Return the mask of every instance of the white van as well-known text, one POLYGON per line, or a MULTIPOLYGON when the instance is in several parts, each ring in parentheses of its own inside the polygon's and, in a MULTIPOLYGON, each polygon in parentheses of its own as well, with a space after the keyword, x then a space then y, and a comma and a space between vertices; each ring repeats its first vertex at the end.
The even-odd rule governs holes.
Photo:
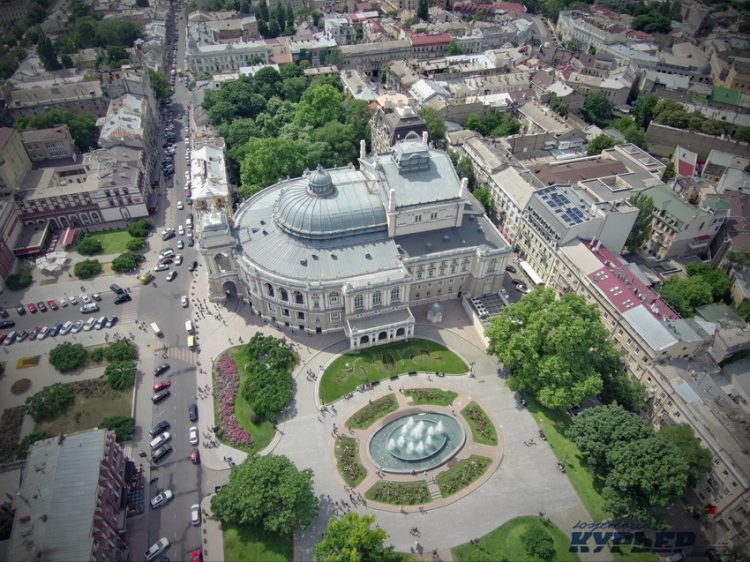
POLYGON ((185 328, 187 333, 192 335, 194 333, 194 329, 192 324, 189 320, 185 322, 185 328))
POLYGON ((163 335, 159 327, 156 323, 151 323, 150 326, 155 335, 159 337, 163 337, 161 336, 163 335))
POLYGON ((91 313, 96 312, 100 309, 99 308, 98 304, 94 303, 84 304, 80 309, 80 312, 85 314, 87 313, 91 313))

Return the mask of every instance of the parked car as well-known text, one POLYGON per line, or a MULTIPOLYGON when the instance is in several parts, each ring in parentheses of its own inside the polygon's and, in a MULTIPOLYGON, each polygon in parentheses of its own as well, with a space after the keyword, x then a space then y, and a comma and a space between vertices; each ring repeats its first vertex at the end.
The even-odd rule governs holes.
POLYGON ((192 236, 188 238, 187 244, 189 247, 193 247, 194 245, 194 239, 192 236))
POLYGON ((182 264, 183 260, 183 255, 179 254, 175 256, 175 265, 177 265, 178 266, 182 264))
POLYGON ((83 330, 86 331, 91 331, 95 325, 96 319, 95 317, 92 317, 87 320, 83 326, 83 330))
POLYGON ((25 340, 29 335, 29 332, 25 330, 22 330, 17 333, 16 338, 16 342, 21 342, 25 340))
POLYGON ((108 329, 113 327, 117 322, 118 321, 118 317, 116 316, 112 316, 107 319, 107 320, 104 327, 108 329))
POLYGON ((43 313, 47 311, 47 307, 45 303, 43 301, 39 301, 37 304, 37 307, 39 311, 43 313))
POLYGON ((58 303, 54 300, 49 300, 47 301, 47 305, 51 310, 55 311, 59 309, 58 303))
POLYGON ((19 315, 22 316, 26 314, 26 310, 23 305, 20 305, 16 307, 16 310, 19 315))
POLYGON ((15 326, 15 321, 11 320, 2 320, 4 321, 0 321, 0 329, 2 329, 11 328, 15 326))
POLYGON ((164 457, 172 451, 172 446, 163 446, 156 450, 152 454, 152 461, 156 463, 160 462, 164 457))
POLYGON ((201 524, 201 520, 200 505, 198 504, 193 504, 191 507, 191 523, 193 526, 197 526, 201 524))
POLYGON ((9 314, 7 310, 3 308, 0 308, 0 318, 4 318, 4 319, 9 317, 9 314))
POLYGON ((508 272, 513 273, 517 273, 517 271, 515 267, 511 265, 507 265, 505 269, 508 272))
POLYGON ((198 420, 198 412, 197 405, 192 403, 189 407, 188 411, 189 415, 189 418, 191 422, 197 422, 198 420))
POLYGON ((169 269, 169 265, 165 263, 159 263, 161 264, 157 264, 154 268, 154 271, 157 272, 164 271, 169 269))
POLYGON ((48 326, 44 326, 40 328, 38 333, 35 339, 38 341, 40 341, 46 338, 49 334, 50 329, 48 326))
POLYGON ((110 290, 119 295, 120 294, 124 294, 125 290, 118 285, 116 284, 111 284, 109 287, 110 290))
POLYGON ((149 436, 154 437, 157 435, 162 433, 170 428, 170 423, 165 420, 159 422, 149 430, 149 436))
POLYGON ((176 278, 177 274, 177 272, 175 271, 171 271, 166 277, 166 281, 170 282, 174 280, 176 278))
POLYGON ((171 381, 167 380, 163 381, 162 381, 154 383, 153 388, 154 392, 158 392, 165 389, 170 387, 171 385, 171 381))
POLYGON ((49 337, 57 337, 57 336, 62 328, 63 324, 61 323, 57 323, 51 327, 50 326, 49 334, 48 332, 49 337))
POLYGON ((63 335, 67 335, 72 329, 74 325, 72 321, 66 321, 62 326, 59 333, 63 335))
POLYGON ((150 443, 150 449, 154 450, 159 448, 169 441, 170 441, 172 437, 169 431, 165 431, 152 439, 150 443))
POLYGON ((88 304, 92 302, 91 299, 87 294, 83 293, 79 296, 79 297, 82 303, 83 302, 84 304, 88 304))
POLYGON ((181 304, 181 307, 186 308, 187 308, 189 304, 188 297, 183 295, 180 300, 181 304))
POLYGON ((199 465, 200 463, 200 455, 199 450, 195 449, 196 450, 193 450, 190 457, 191 461, 191 463, 195 465, 199 465))
POLYGON ((155 393, 152 397, 152 403, 157 404, 169 397, 171 393, 169 389, 165 389, 155 393))
POLYGON ((101 295, 97 292, 95 292, 91 294, 91 298, 95 301, 99 302, 102 300, 101 295))
POLYGON ((154 370, 154 376, 159 376, 168 370, 169 370, 170 366, 169 364, 164 364, 157 366, 154 370))
POLYGON ((195 445, 197 445, 199 441, 198 430, 197 426, 191 426, 189 429, 189 440, 190 444, 195 445))
POLYGON ((180 250, 184 249, 184 244, 183 240, 178 240, 177 243, 177 249, 180 250))
POLYGON ((26 307, 30 313, 34 314, 37 312, 37 308, 35 304, 34 303, 30 303, 26 305, 26 307))
POLYGON ((84 323, 82 320, 77 320, 73 325, 71 332, 75 334, 76 333, 80 332, 83 327, 84 323))
POLYGON ((66 297, 62 297, 58 299, 58 301, 59 305, 64 308, 65 307, 67 307, 69 303, 66 297))
POLYGON ((0 344, 2 344, 5 340, 7 338, 8 334, 2 333, 4 334, 0 334, 0 344))
POLYGON ((69 301, 71 305, 76 305, 78 304, 78 300, 76 296, 73 295, 73 296, 68 297, 68 301, 69 301))
POLYGON ((101 316, 103 317, 99 317, 95 323, 95 329, 98 330, 104 329, 103 328, 107 320, 106 316, 101 316))
POLYGON ((39 333, 41 329, 40 327, 36 327, 29 331, 27 335, 29 340, 30 341, 34 341, 39 333))
POLYGON ((146 550, 144 555, 147 562, 149 562, 152 560, 167 548, 169 547, 170 543, 166 537, 159 538, 159 540, 146 550))
POLYGON ((17 337, 17 332, 13 331, 10 331, 6 336, 3 342, 4 346, 9 346, 14 343, 17 337))
POLYGON ((99 310, 99 306, 95 303, 89 303, 80 307, 80 312, 85 314, 97 312, 99 310))
POLYGON ((165 505, 168 501, 174 497, 173 491, 166 489, 158 493, 155 497, 151 499, 151 505, 152 509, 157 509, 165 505))
POLYGON ((114 300, 114 304, 120 304, 131 301, 131 298, 129 294, 126 293, 122 294, 118 294, 114 300))
POLYGON ((177 208, 178 210, 182 210, 184 207, 183 203, 182 201, 178 201, 177 204, 177 208))
POLYGON ((184 236, 185 232, 183 225, 178 225, 178 235, 183 236, 184 236))

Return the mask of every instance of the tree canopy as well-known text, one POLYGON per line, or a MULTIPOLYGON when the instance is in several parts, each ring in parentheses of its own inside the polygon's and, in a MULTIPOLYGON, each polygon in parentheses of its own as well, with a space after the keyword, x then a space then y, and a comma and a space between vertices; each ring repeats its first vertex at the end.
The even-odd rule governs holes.
POLYGON ((605 126, 612 117, 613 104, 602 92, 589 92, 585 97, 583 105, 581 110, 584 118, 588 123, 592 123, 598 126, 605 126))
POLYGON ((419 110, 419 116, 425 121, 427 128, 429 140, 438 145, 443 141, 447 130, 444 118, 442 116, 438 111, 433 108, 428 107, 424 107, 419 110))
POLYGON ((511 307, 504 308, 492 322, 486 333, 490 341, 489 352, 498 357, 511 374, 508 382, 510 389, 531 392, 544 407, 554 409, 565 409, 599 393, 603 385, 602 376, 620 371, 620 360, 600 319, 596 306, 587 304, 581 295, 567 293, 557 300, 553 289, 537 288, 511 307))
POLYGON ((148 71, 152 90, 153 90, 155 97, 160 101, 168 99, 173 95, 173 91, 165 74, 159 71, 149 69, 148 71))
POLYGON ((146 260, 144 255, 128 251, 114 258, 111 265, 113 271, 123 273, 133 271, 137 268, 139 264, 146 260))
POLYGON ((290 399, 293 383, 291 371, 297 360, 295 354, 286 347, 281 340, 257 332, 245 347, 244 351, 250 361, 245 366, 246 375, 242 389, 243 395, 255 413, 265 420, 274 420, 290 399))
POLYGON ((726 122, 707 118, 698 112, 690 112, 680 103, 670 99, 662 99, 656 105, 653 111, 653 121, 679 129, 683 129, 692 130, 715 136, 719 136, 723 134, 728 134, 731 128, 730 124, 726 122))
POLYGON ((711 303, 728 302, 731 280, 726 274, 708 264, 700 263, 690 263, 686 268, 689 277, 685 278, 675 275, 670 277, 657 289, 663 299, 683 317, 691 317, 695 312, 696 307, 711 303))
POLYGON ((688 487, 695 487, 701 479, 705 477, 710 471, 712 467, 712 456, 710 452, 702 446, 700 441, 696 436, 692 428, 686 424, 677 424, 664 427, 659 433, 661 437, 674 445, 688 465, 688 487))
POLYGON ((587 153, 591 156, 600 154, 604 150, 612 147, 616 144, 613 138, 605 134, 601 134, 594 138, 589 144, 587 153))
POLYGON ((635 251, 642 247, 645 242, 650 238, 652 227, 652 219, 654 208, 654 203, 652 198, 644 194, 638 194, 630 199, 630 202, 639 209, 639 213, 633 226, 626 240, 625 244, 630 251, 635 251))
POLYGON ((50 363, 56 369, 62 373, 70 372, 82 366, 85 362, 88 354, 82 344, 74 344, 70 342, 65 342, 58 345, 51 350, 48 355, 50 363))
POLYGON ((14 126, 17 130, 50 128, 62 124, 69 126, 71 135, 79 151, 84 152, 96 147, 98 143, 98 129, 96 125, 96 118, 92 115, 85 113, 78 113, 68 109, 54 109, 40 115, 28 117, 21 117, 14 122, 14 126))
POLYGON ((232 468, 229 483, 216 495, 212 498, 211 507, 214 514, 221 521, 228 524, 247 524, 257 526, 268 532, 289 536, 297 526, 306 528, 317 514, 318 502, 313 489, 312 471, 308 469, 300 471, 286 456, 267 455, 265 456, 250 456, 241 464, 232 468))
POLYGON ((360 515, 354 512, 350 512, 341 517, 329 519, 327 528, 321 540, 313 547, 313 561, 318 562, 367 562, 371 561, 386 562, 397 562, 402 559, 394 550, 393 546, 386 546, 387 534, 381 527, 371 528, 375 520, 375 515, 360 515))
POLYGON ((468 116, 465 126, 468 129, 477 131, 486 136, 506 136, 520 133, 521 123, 511 115, 505 113, 491 112, 480 118, 475 113, 468 116))

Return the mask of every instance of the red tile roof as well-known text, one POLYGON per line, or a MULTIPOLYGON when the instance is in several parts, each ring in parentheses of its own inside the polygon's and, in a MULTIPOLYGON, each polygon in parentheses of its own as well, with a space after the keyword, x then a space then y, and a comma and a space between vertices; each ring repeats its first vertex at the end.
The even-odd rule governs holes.
POLYGON ((582 241, 602 263, 602 267, 588 275, 591 281, 617 310, 622 313, 642 304, 658 320, 666 319, 670 320, 679 319, 679 315, 662 300, 659 295, 637 278, 618 257, 603 245, 594 246, 591 241, 582 241))
POLYGON ((410 41, 412 46, 447 45, 454 38, 448 33, 442 33, 431 35, 419 34, 414 34, 410 36, 410 41))

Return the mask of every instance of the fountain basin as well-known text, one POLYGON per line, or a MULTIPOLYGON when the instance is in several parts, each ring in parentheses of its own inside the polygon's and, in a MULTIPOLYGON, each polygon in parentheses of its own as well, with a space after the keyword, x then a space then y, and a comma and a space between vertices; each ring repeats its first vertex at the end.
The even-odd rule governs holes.
POLYGON ((372 461, 385 471, 399 473, 408 473, 428 470, 443 463, 453 456, 464 445, 465 435, 463 428, 452 416, 434 412, 422 412, 414 414, 407 414, 385 424, 374 433, 368 442, 367 449, 372 461))

